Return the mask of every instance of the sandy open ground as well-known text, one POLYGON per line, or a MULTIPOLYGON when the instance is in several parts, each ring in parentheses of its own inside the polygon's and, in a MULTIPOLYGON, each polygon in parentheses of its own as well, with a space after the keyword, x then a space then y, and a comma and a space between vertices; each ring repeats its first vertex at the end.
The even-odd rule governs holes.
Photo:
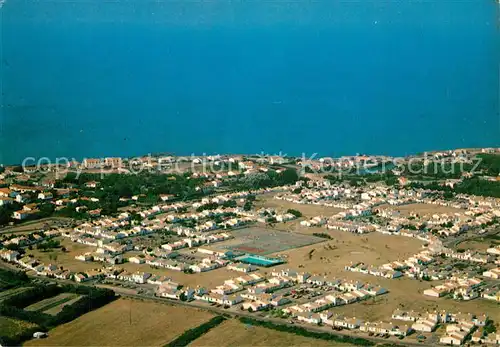
POLYGON ((360 235, 342 231, 329 230, 324 228, 313 228, 299 227, 299 231, 306 234, 321 233, 328 234, 332 239, 325 239, 324 242, 300 248, 272 254, 275 256, 280 255, 286 259, 287 263, 279 267, 288 267, 295 268, 302 266, 309 272, 317 274, 323 274, 334 275, 344 271, 344 267, 352 262, 362 262, 372 265, 381 265, 387 262, 405 258, 420 251, 423 243, 417 239, 400 236, 385 235, 380 233, 372 233, 360 235))
POLYGON ((225 268, 221 268, 206 272, 191 274, 187 274, 183 272, 165 269, 160 269, 152 268, 146 264, 142 264, 124 263, 117 266, 124 268, 126 271, 133 272, 137 271, 146 272, 157 275, 161 275, 169 277, 174 281, 184 286, 193 287, 200 286, 208 288, 212 288, 223 283, 227 279, 240 276, 242 274, 225 268))
POLYGON ((423 243, 419 240, 402 236, 387 235, 376 233, 357 235, 341 231, 331 231, 319 228, 302 228, 302 232, 323 232, 328 234, 333 238, 322 243, 274 254, 286 257, 287 263, 273 268, 291 268, 306 271, 312 274, 347 279, 359 280, 365 283, 379 284, 390 292, 375 299, 331 309, 333 312, 358 317, 364 320, 374 321, 379 320, 389 320, 392 313, 396 308, 412 309, 421 312, 437 309, 446 309, 456 312, 468 312, 476 314, 486 313, 496 321, 500 323, 500 305, 491 301, 479 299, 467 302, 462 302, 443 298, 437 299, 422 295, 424 290, 441 283, 415 280, 407 278, 389 279, 358 273, 349 272, 344 270, 344 266, 353 262, 362 262, 366 264, 378 266, 388 262, 405 259, 409 256, 420 251, 423 243))
POLYGON ((35 258, 45 264, 59 264, 64 267, 64 268, 74 272, 87 271, 92 269, 101 268, 102 264, 95 262, 85 262, 75 259, 75 256, 88 252, 94 252, 96 248, 91 246, 89 246, 74 242, 67 238, 59 237, 61 238, 55 238, 61 242, 61 246, 66 248, 66 252, 64 252, 60 249, 54 249, 44 252, 36 249, 36 246, 33 246, 33 250, 27 252, 27 254, 33 254, 35 258))
POLYGON ((334 346, 353 346, 349 344, 344 344, 304 337, 292 334, 273 330, 262 327, 246 325, 235 319, 231 319, 224 322, 216 328, 212 329, 189 345, 191 346, 206 347, 243 346, 315 346, 319 347, 334 346))
POLYGON ((112 303, 82 316, 71 322, 57 327, 50 331, 48 339, 28 341, 25 345, 30 346, 156 346, 163 346, 181 334, 186 330, 197 326, 209 320, 213 316, 205 311, 195 309, 127 299, 120 299, 112 303))

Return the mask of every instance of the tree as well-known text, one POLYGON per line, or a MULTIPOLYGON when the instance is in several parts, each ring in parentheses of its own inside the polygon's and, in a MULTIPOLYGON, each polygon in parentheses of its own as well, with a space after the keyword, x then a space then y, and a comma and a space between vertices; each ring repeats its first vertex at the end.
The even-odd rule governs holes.
POLYGON ((293 209, 289 209, 288 208, 287 213, 289 213, 293 215, 298 218, 302 217, 303 216, 301 212, 297 210, 293 209))
POLYGON ((249 201, 245 202, 245 203, 243 207, 244 211, 250 211, 252 208, 252 203, 249 201))

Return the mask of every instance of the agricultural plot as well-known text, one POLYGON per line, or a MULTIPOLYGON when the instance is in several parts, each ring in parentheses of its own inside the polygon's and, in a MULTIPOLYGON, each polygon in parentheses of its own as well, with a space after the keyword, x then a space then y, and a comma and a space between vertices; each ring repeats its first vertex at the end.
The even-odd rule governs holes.
POLYGON ((47 313, 55 315, 61 311, 63 306, 76 302, 82 296, 72 293, 62 293, 58 295, 47 299, 42 300, 31 305, 25 308, 25 310, 30 311, 35 311, 47 313))
POLYGON ((31 288, 29 287, 19 287, 21 288, 16 288, 10 289, 0 292, 0 302, 1 302, 7 299, 12 296, 17 295, 31 288))

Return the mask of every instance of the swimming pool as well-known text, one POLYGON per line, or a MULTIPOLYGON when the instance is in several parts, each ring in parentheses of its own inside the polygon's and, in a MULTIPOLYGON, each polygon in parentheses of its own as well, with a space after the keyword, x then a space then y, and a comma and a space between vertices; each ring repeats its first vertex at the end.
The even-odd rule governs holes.
POLYGON ((259 266, 268 267, 276 265, 283 263, 282 259, 270 258, 254 255, 247 255, 239 258, 238 259, 240 262, 259 266))

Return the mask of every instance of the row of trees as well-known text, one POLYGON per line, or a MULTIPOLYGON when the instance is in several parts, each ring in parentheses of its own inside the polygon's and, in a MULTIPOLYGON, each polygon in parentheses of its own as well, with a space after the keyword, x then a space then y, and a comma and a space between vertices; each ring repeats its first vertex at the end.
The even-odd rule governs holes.
POLYGON ((348 335, 337 335, 325 332, 317 332, 311 331, 301 327, 295 326, 291 326, 282 324, 278 324, 271 322, 267 321, 263 321, 251 318, 245 317, 240 317, 240 321, 244 324, 252 325, 257 326, 262 326, 266 328, 284 332, 291 333, 301 336, 335 342, 351 344, 365 346, 372 346, 375 344, 371 341, 363 338, 347 336, 348 335))

